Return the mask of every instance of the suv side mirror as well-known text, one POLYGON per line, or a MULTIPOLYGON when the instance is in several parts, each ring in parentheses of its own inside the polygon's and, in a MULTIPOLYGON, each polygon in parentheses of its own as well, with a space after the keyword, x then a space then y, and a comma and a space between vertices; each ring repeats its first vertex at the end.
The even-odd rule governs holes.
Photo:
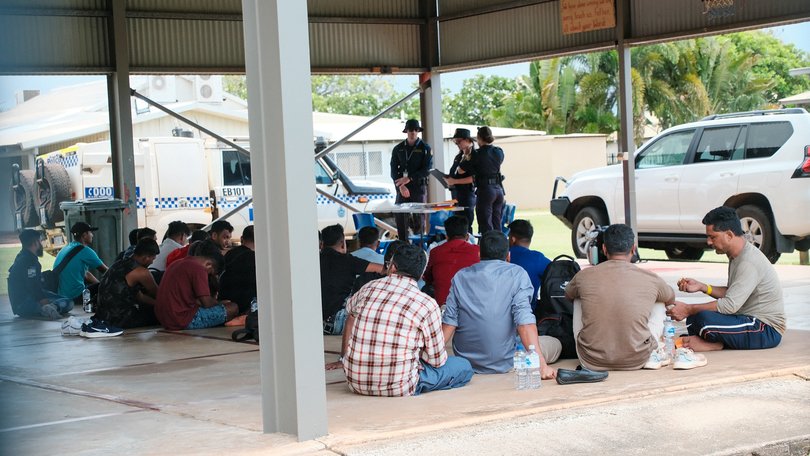
POLYGON ((20 183, 20 167, 19 165, 15 163, 16 164, 12 164, 11 171, 11 183, 12 187, 17 187, 20 183))

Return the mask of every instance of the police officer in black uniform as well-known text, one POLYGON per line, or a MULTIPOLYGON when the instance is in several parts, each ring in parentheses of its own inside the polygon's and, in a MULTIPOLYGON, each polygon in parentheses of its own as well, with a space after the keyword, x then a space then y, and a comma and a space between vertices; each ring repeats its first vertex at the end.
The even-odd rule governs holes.
POLYGON ((457 128, 454 134, 453 139, 459 149, 459 153, 454 157, 453 163, 446 178, 448 184, 452 185, 451 189, 450 187, 452 198, 456 200, 458 205, 465 208, 462 213, 468 221, 468 232, 472 235, 472 225, 474 218, 474 212, 476 204, 476 197, 472 177, 458 167, 463 162, 470 162, 475 151, 474 140, 470 134, 470 130, 462 128, 457 128))
POLYGON ((490 127, 479 127, 477 134, 479 148, 473 154, 471 160, 461 162, 458 167, 465 173, 473 176, 477 194, 476 213, 480 234, 491 230, 501 230, 501 221, 504 202, 504 190, 502 184, 504 177, 501 173, 500 167, 504 159, 504 151, 500 148, 491 144, 494 140, 490 127))
MULTIPOLYGON (((394 147, 391 160, 391 175, 397 189, 396 203, 413 202, 426 203, 428 174, 432 166, 432 155, 430 146, 418 137, 418 133, 423 131, 417 119, 410 119, 406 123, 403 133, 407 133, 407 139, 394 147)), ((399 239, 408 240, 409 214, 396 213, 395 217, 399 239)), ((420 224, 414 226, 414 232, 420 232, 424 223, 423 216, 414 217, 420 224)))

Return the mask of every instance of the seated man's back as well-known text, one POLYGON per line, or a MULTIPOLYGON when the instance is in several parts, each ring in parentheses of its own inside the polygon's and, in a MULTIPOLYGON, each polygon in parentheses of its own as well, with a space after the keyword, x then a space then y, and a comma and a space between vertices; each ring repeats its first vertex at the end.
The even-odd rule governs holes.
POLYGON ((509 226, 510 262, 520 266, 527 272, 534 288, 534 293, 531 305, 533 312, 536 306, 541 284, 541 280, 544 272, 551 261, 542 253, 529 248, 534 234, 532 224, 528 221, 519 219, 512 222, 509 226))
POLYGON ((427 266, 423 278, 427 284, 433 285, 435 298, 439 305, 444 305, 450 290, 451 282, 458 271, 479 262, 479 247, 468 242, 468 228, 469 224, 466 218, 462 216, 451 216, 444 223, 446 233, 448 237, 447 241, 431 250, 427 266))
POLYGON ((242 231, 241 245, 230 250, 224 257, 225 269, 220 278, 219 298, 230 300, 238 304, 240 313, 248 312, 252 299, 257 296, 254 236, 254 228, 251 224, 242 231))

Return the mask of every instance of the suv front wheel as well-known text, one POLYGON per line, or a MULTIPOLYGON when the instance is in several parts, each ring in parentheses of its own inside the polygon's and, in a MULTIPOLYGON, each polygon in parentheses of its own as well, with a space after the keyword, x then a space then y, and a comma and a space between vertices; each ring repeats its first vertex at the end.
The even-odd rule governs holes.
POLYGON ((767 215, 760 207, 752 205, 745 205, 740 207, 736 211, 741 221, 743 231, 745 238, 764 253, 771 263, 776 263, 781 254, 776 249, 774 232, 770 218, 767 215))
POLYGON ((572 249, 577 258, 586 258, 586 251, 588 240, 588 233, 594 230, 599 226, 603 226, 607 224, 607 216, 600 210, 594 207, 588 206, 581 209, 574 218, 571 234, 572 249))

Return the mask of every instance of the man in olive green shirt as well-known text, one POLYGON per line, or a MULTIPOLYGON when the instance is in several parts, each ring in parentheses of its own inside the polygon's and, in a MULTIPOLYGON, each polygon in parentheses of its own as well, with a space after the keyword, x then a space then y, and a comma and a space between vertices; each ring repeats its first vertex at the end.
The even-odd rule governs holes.
POLYGON ((678 283, 679 290, 689 292, 703 292, 716 300, 703 304, 687 304, 676 302, 667 313, 677 320, 687 319, 689 337, 684 338, 684 345, 696 351, 708 351, 728 349, 758 349, 773 348, 779 344, 786 327, 782 289, 775 269, 762 252, 744 239, 740 220, 733 208, 722 206, 709 212, 702 221, 706 228, 708 246, 713 246, 718 254, 726 254, 729 259, 728 285, 715 287, 690 278, 681 279, 678 283))

